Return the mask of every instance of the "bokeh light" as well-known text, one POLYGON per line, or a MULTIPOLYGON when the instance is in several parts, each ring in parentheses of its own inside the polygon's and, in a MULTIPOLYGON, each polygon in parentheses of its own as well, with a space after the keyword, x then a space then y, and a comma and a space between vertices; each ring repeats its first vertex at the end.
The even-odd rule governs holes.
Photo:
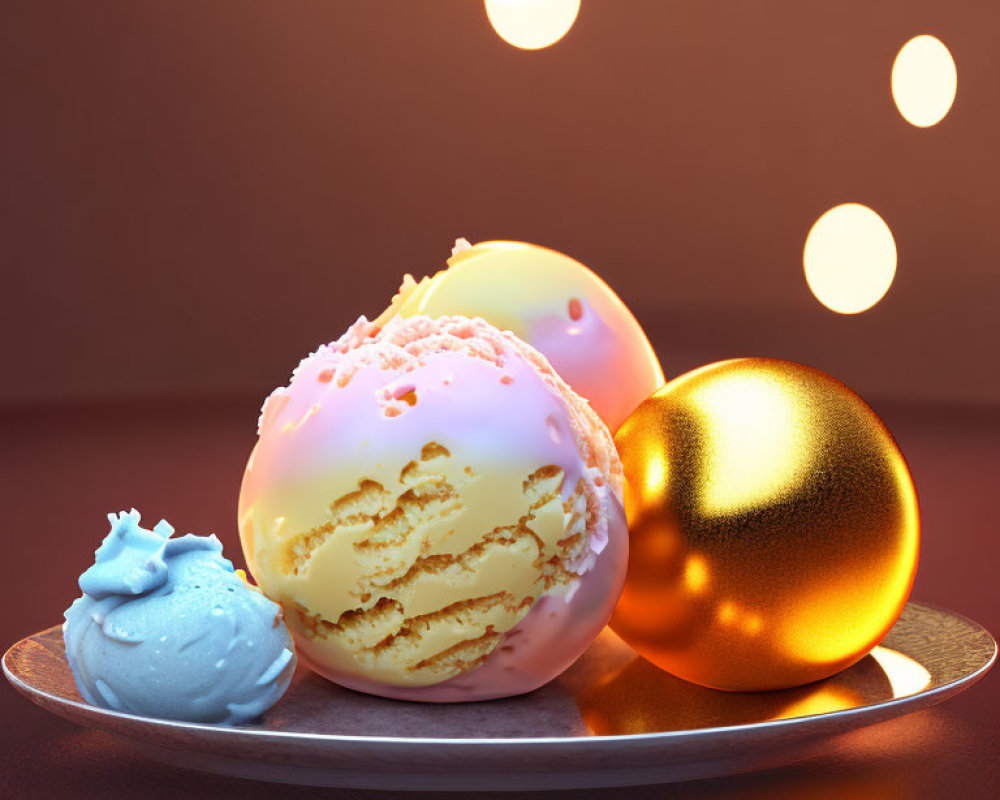
POLYGON ((895 276, 897 255, 894 239, 889 227, 875 211, 861 204, 849 203, 831 208, 815 222, 806 239, 803 256, 806 280, 812 292, 823 305, 836 312, 846 314, 859 313, 873 306, 886 294, 895 276))
POLYGON ((908 122, 918 127, 930 127, 941 121, 948 113, 955 99, 957 88, 957 71, 955 63, 949 50, 940 40, 930 35, 920 35, 908 41, 897 54, 891 73, 891 87, 893 98, 900 113, 908 122))
POLYGON ((580 0, 485 0, 485 8, 488 19, 499 36, 510 44, 521 49, 534 50, 548 47, 563 38, 575 22, 580 8, 580 0))

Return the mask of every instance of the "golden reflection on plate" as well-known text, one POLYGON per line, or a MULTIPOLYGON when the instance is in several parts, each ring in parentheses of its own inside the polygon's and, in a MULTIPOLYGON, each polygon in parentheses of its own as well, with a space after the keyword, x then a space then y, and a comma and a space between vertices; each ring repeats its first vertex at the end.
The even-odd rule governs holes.
POLYGON ((727 692, 702 687, 674 677, 634 653, 608 628, 598 642, 608 660, 620 664, 604 677, 580 686, 575 693, 575 700, 585 723, 593 735, 610 736, 743 725, 836 712, 915 694, 931 684, 931 675, 921 664, 896 650, 880 646, 850 668, 828 679, 793 689, 762 692, 727 692))

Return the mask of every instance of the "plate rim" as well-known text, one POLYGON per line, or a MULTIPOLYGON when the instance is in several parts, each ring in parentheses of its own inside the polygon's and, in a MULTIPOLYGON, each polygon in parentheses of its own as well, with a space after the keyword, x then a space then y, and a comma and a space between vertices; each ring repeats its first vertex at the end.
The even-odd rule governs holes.
MULTIPOLYGON (((453 749, 461 747, 536 747, 540 745, 568 745, 574 747, 598 747, 612 743, 662 742, 677 739, 691 740, 728 734, 738 735, 744 732, 776 732, 817 720, 842 721, 860 717, 866 718, 902 706, 917 706, 913 710, 933 705, 977 682, 995 665, 998 655, 998 641, 986 628, 960 613, 929 603, 910 601, 906 604, 922 607, 963 621, 986 636, 992 644, 992 652, 987 660, 973 672, 938 687, 897 698, 835 711, 782 719, 732 725, 629 734, 578 736, 459 738, 313 733, 298 731, 282 731, 181 721, 119 712, 52 694, 29 684, 13 673, 8 663, 16 651, 34 638, 61 628, 56 625, 21 638, 5 651, 2 661, 3 672, 7 680, 19 693, 52 713, 57 713, 53 707, 68 706, 79 711, 81 717, 114 719, 142 726, 193 733, 211 733, 268 740, 399 746, 421 748, 431 745, 444 746, 453 749)), ((72 719, 79 724, 84 719, 72 719)))

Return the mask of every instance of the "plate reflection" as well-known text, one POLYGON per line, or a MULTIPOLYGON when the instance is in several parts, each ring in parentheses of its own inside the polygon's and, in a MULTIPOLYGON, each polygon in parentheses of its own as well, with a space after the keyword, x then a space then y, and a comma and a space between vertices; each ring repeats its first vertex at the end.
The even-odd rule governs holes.
POLYGON ((825 680, 797 688, 776 691, 744 693, 726 692, 697 686, 670 675, 639 656, 627 657, 627 646, 607 629, 599 643, 609 659, 618 665, 603 677, 577 684, 574 694, 579 711, 592 736, 624 735, 742 725, 835 712, 915 694, 931 684, 931 675, 921 664, 897 651, 881 646, 848 669, 825 680))

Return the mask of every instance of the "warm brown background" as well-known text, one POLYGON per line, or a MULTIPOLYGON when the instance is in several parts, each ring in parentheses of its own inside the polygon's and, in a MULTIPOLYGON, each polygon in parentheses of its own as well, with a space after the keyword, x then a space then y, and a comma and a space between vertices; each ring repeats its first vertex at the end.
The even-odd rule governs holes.
MULTIPOLYGON (((886 419, 909 459, 920 495, 925 538, 914 598, 955 609, 1000 632, 1000 540, 994 504, 1000 478, 1000 236, 1000 155, 1000 3, 991 0, 586 0, 574 30, 554 49, 518 52, 492 34, 478 0, 2 0, 0 14, 0 477, 5 511, 0 574, 0 647, 58 620, 105 529, 105 512, 136 505, 150 522, 166 515, 180 530, 217 531, 236 562, 235 499, 260 400, 308 350, 340 333, 359 313, 379 313, 405 269, 422 275, 441 265, 454 237, 526 239, 565 250, 598 270, 634 308, 672 374, 713 359, 750 354, 794 358, 827 370, 859 390, 886 419), (801 247, 811 223, 830 206, 847 201, 865 202, 883 215, 895 234, 900 260, 896 282, 881 304, 859 317, 835 316, 810 296, 801 272, 801 247), (959 67, 958 101, 936 128, 920 131, 901 120, 889 95, 889 69, 900 45, 926 31, 948 44, 959 67)), ((574 798, 994 798, 1000 795, 1000 681, 996 673, 955 701, 830 745, 826 757, 799 767, 682 787, 565 795, 574 798)), ((0 797, 274 797, 276 788, 151 765, 106 736, 74 728, 32 706, 0 686, 0 797)), ((330 797, 329 793, 287 789, 282 797, 330 797)))
POLYGON ((120 395, 262 393, 285 379, 298 357, 340 333, 359 314, 380 312, 406 269, 422 275, 441 265, 455 237, 526 239, 564 250, 598 270, 636 310, 672 374, 708 360, 739 355, 787 356, 828 370, 866 395, 999 403, 1000 199, 999 5, 993 0, 585 0, 577 25, 560 45, 540 52, 517 51, 494 35, 475 0, 311 0, 307 2, 175 0, 5 0, 0 11, 0 250, 5 278, 0 299, 0 402, 120 395), (811 223, 829 207, 848 200, 870 204, 896 234, 900 271, 883 303, 859 317, 835 316, 811 297, 801 272, 801 248, 811 223), (936 34, 951 47, 959 69, 958 99, 950 115, 936 128, 918 130, 901 119, 889 95, 889 72, 899 46, 923 31, 936 34))

